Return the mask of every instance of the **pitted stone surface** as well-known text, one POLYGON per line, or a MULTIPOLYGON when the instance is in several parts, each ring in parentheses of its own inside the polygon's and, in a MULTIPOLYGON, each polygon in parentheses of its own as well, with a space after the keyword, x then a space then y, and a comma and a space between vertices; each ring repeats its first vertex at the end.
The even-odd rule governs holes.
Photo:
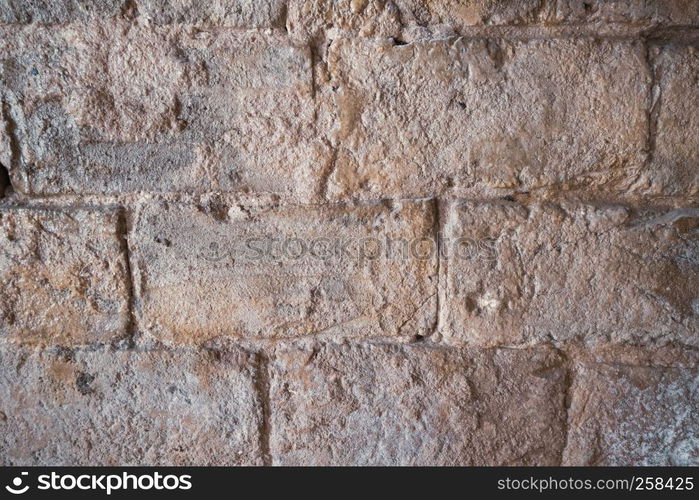
POLYGON ((569 413, 569 435, 564 457, 564 465, 634 465, 679 466, 696 465, 699 460, 699 417, 696 411, 699 400, 699 365, 696 355, 684 359, 676 352, 646 354, 637 350, 628 352, 618 348, 600 359, 592 358, 579 363, 571 390, 573 396, 569 413))
POLYGON ((198 30, 186 25, 152 27, 120 22, 104 22, 84 25, 1 27, 0 47, 3 52, 1 86, 3 92, 4 148, 0 161, 9 168, 15 189, 31 195, 188 191, 236 191, 271 192, 289 198, 308 198, 314 191, 313 172, 321 167, 328 149, 314 139, 310 53, 307 47, 294 45, 282 34, 254 31, 198 30))
POLYGON ((699 0, 0 0, 0 464, 13 465, 697 465, 697 353, 699 332, 699 0))
POLYGON ((272 417, 271 452, 274 463, 281 465, 551 465, 559 462, 564 442, 565 416, 564 401, 565 368, 559 355, 548 347, 525 350, 448 350, 424 346, 347 345, 338 346, 329 345, 308 349, 287 348, 279 350, 271 369, 271 395, 272 417))
POLYGON ((338 39, 329 47, 328 66, 333 92, 328 98, 333 102, 336 115, 332 137, 339 150, 327 183, 327 198, 407 196, 415 197, 454 193, 481 195, 499 189, 529 190, 543 188, 573 189, 582 184, 592 192, 631 188, 644 165, 648 126, 646 109, 650 82, 643 46, 639 43, 577 39, 514 41, 451 39, 395 45, 389 40, 338 39))
POLYGON ((692 45, 659 45, 651 49, 653 59, 656 84, 654 90, 653 113, 655 132, 655 146, 652 157, 653 167, 647 182, 652 192, 666 192, 688 196, 695 201, 699 200, 699 140, 695 132, 699 126, 699 89, 696 83, 699 79, 699 43, 692 45))
POLYGON ((528 206, 506 201, 486 203, 455 201, 443 210, 444 218, 441 294, 443 333, 449 342, 483 345, 506 345, 552 341, 615 342, 645 344, 677 342, 693 346, 699 345, 699 313, 696 293, 699 283, 699 249, 696 233, 699 209, 651 210, 636 212, 628 207, 578 204, 540 204, 528 206))
POLYGON ((40 345, 80 345, 108 343, 126 336, 129 319, 129 275, 122 242, 118 233, 119 227, 118 213, 113 210, 92 210, 86 209, 58 210, 5 207, 0 210, 0 342, 5 343, 40 345))
POLYGON ((107 350, 91 352, 73 352, 65 350, 54 353, 19 350, 0 352, 0 461, 4 465, 92 465, 249 465, 262 464, 259 433, 262 412, 256 387, 257 374, 254 357, 239 351, 112 352, 107 350))
POLYGON ((341 334, 351 336, 382 335, 407 337, 429 334, 436 320, 437 267, 434 205, 428 201, 378 204, 354 206, 289 207, 242 211, 236 206, 199 206, 176 204, 147 205, 139 215, 130 244, 135 256, 140 324, 158 339, 175 343, 203 343, 215 337, 283 338, 304 336, 341 334))

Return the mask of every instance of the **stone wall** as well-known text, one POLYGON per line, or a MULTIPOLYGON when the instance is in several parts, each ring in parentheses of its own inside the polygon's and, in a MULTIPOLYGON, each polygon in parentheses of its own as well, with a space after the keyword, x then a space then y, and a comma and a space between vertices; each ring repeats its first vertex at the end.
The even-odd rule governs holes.
POLYGON ((6 465, 240 464, 699 465, 699 0, 208 0, 1 0, 0 5, 0 192, 0 462, 6 465))

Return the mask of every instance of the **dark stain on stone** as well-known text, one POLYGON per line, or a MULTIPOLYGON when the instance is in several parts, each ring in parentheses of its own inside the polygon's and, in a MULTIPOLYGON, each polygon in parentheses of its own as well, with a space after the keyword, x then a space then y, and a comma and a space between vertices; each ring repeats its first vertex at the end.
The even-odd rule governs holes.
POLYGON ((4 197, 8 187, 12 186, 11 185, 8 169, 4 165, 0 164, 0 198, 4 197))
POLYGON ((94 390, 91 385, 95 378, 94 376, 85 372, 79 372, 76 377, 76 383, 75 381, 76 388, 80 393, 84 395, 88 395, 94 393, 94 390))

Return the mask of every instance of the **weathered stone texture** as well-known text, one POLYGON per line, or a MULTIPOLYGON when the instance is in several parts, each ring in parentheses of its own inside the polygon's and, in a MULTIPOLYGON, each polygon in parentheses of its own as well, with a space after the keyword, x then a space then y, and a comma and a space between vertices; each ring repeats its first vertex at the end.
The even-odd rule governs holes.
POLYGON ((699 454, 699 0, 0 0, 0 465, 698 465, 699 454))
POLYGON ((571 0, 557 0, 554 22, 573 23, 588 22, 593 23, 620 23, 693 26, 699 25, 699 2, 692 0, 596 0, 589 1, 571 0))
POLYGON ((112 210, 73 209, 69 210, 30 209, 6 207, 0 209, 0 338, 4 342, 40 345, 81 345, 106 343, 125 336, 128 322, 129 279, 126 261, 118 232, 118 214, 112 210))
POLYGON ((436 319, 437 266, 434 205, 428 201, 358 206, 286 207, 245 211, 234 205, 212 205, 199 207, 183 204, 154 204, 145 206, 138 217, 130 243, 135 261, 140 326, 158 339, 176 343, 201 343, 218 336, 237 337, 288 337, 344 333, 351 336, 363 336, 378 332, 388 336, 429 333, 436 319))
POLYGON ((441 328, 448 341, 484 345, 533 343, 551 340, 561 342, 577 339, 587 342, 628 342, 642 344, 677 342, 694 346, 699 345, 699 241, 696 237, 699 208, 634 211, 625 207, 566 203, 525 206, 511 202, 457 202, 449 203, 444 216, 441 298, 441 328))
POLYGON ((595 0, 591 1, 569 0, 321 0, 289 0, 286 26, 293 37, 305 40, 333 39, 349 36, 372 37, 390 37, 411 41, 471 34, 474 28, 491 27, 512 28, 540 27, 597 28, 602 32, 606 26, 614 25, 630 29, 657 26, 699 26, 699 4, 693 0, 595 0))
POLYGON ((4 143, 8 145, 0 161, 10 167, 15 188, 28 194, 103 193, 224 190, 231 191, 271 192, 290 197, 308 195, 314 188, 311 173, 322 166, 324 150, 321 142, 315 143, 309 49, 292 45, 285 36, 251 31, 210 31, 179 26, 152 27, 113 22, 50 28, 34 26, 1 28, 2 74, 0 81, 3 93, 4 143))
POLYGON ((205 1, 197 0, 138 0, 135 14, 146 18, 157 24, 184 23, 200 26, 221 26, 245 28, 281 27, 283 23, 287 0, 209 0, 205 1))
POLYGON ((281 27, 284 17, 286 0, 140 0, 136 1, 120 0, 0 0, 0 23, 20 23, 57 24, 122 18, 157 24, 193 24, 199 26, 220 26, 242 28, 262 28, 281 27))
POLYGON ((569 413, 568 443, 564 455, 564 465, 660 465, 696 465, 699 461, 699 415, 696 410, 699 405, 699 366, 696 356, 688 363, 680 363, 676 352, 670 353, 669 360, 659 364, 651 355, 635 353, 628 355, 618 352, 604 360, 593 360, 581 363, 576 372, 571 392, 573 396, 569 413))
POLYGON ((127 4, 127 0, 0 0, 0 23, 37 23, 41 24, 58 23, 66 23, 76 21, 86 21, 92 19, 101 19, 119 16, 127 4))
POLYGON ((393 464, 408 465, 553 465, 559 462, 564 443, 565 429, 564 389, 565 373, 561 358, 547 347, 525 350, 477 350, 455 351, 423 346, 347 345, 328 345, 310 350, 292 348, 280 349, 271 368, 271 450, 273 462, 280 465, 389 465, 393 464))
POLYGON ((112 352, 108 351, 43 353, 18 351, 0 352, 0 461, 5 465, 216 465, 262 464, 259 434, 262 412, 257 395, 254 359, 241 352, 112 352))
POLYGON ((528 190, 544 187, 570 189, 583 185, 591 191, 625 189, 632 185, 644 163, 647 134, 647 104, 650 81, 642 44, 633 42, 578 40, 495 41, 454 39, 395 46, 389 41, 353 39, 334 41, 329 50, 328 63, 336 119, 332 133, 339 150, 327 183, 328 198, 400 196, 419 197, 446 192, 487 194, 497 188, 528 190))
POLYGON ((653 167, 648 182, 653 192, 668 193, 689 196, 699 201, 699 136, 696 132, 699 128, 699 45, 665 45, 652 48, 655 77, 654 101, 653 105, 654 121, 654 146, 652 158, 653 167))

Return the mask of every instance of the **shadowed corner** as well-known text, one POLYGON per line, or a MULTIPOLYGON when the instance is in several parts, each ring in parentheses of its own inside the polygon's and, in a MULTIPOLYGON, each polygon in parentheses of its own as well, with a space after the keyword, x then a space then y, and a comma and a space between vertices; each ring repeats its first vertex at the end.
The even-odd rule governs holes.
POLYGON ((8 190, 11 189, 11 184, 8 169, 2 164, 0 164, 0 199, 4 198, 8 190))

